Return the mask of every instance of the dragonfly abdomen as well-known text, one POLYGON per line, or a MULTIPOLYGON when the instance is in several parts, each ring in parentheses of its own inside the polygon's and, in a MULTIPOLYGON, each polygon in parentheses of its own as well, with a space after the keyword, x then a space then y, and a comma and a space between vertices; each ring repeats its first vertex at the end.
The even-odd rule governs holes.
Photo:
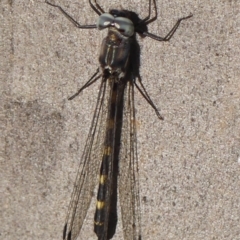
POLYGON ((112 179, 109 175, 109 171, 112 172, 109 168, 113 167, 114 143, 114 139, 116 123, 115 112, 116 114, 116 104, 117 106, 116 100, 118 87, 118 83, 114 82, 114 79, 108 79, 111 90, 109 102, 109 111, 108 115, 105 139, 104 144, 104 148, 101 165, 99 179, 99 185, 97 197, 96 209, 94 219, 94 231, 98 237, 98 239, 105 239, 107 236, 108 228, 105 223, 108 222, 110 211, 109 213, 111 203, 109 198, 111 194, 112 188, 111 190, 110 181, 112 185, 112 179))

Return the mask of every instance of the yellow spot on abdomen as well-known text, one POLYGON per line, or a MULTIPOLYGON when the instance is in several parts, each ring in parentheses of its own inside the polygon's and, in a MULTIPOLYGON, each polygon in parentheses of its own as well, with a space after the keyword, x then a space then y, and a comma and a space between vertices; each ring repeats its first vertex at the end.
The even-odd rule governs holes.
POLYGON ((101 226, 105 223, 103 222, 96 222, 95 220, 94 224, 98 226, 101 226))
POLYGON ((107 179, 107 175, 100 175, 99 183, 103 185, 103 183, 104 185, 107 179))
POLYGON ((104 208, 105 202, 101 201, 97 201, 96 208, 99 209, 99 210, 104 208))
POLYGON ((104 148, 104 155, 105 155, 109 156, 111 153, 111 147, 107 146, 104 148))

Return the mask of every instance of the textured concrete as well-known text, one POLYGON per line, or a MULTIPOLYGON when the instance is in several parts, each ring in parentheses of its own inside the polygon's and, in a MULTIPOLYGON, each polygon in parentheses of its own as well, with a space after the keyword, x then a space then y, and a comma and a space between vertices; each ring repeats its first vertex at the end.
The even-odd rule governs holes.
MULTIPOLYGON (((150 32, 164 36, 174 24, 178 18, 193 13, 194 17, 183 22, 170 42, 162 43, 147 38, 139 39, 141 50, 141 75, 148 92, 164 117, 164 121, 159 121, 151 108, 136 90, 136 98, 140 184, 141 188, 142 240, 174 240, 178 239, 191 240, 240 239, 240 81, 240 2, 236 0, 200 1, 181 0, 175 1, 162 1, 158 0, 158 20, 149 27, 150 32)), ((81 30, 76 28, 56 9, 50 7, 41 0, 21 1, 1 0, 0 38, 1 118, 0 218, 1 222, 0 239, 9 240, 21 239, 38 240, 61 239, 63 224, 81 155, 89 128, 99 85, 96 83, 71 102, 67 100, 94 72, 98 65, 98 53, 101 40, 106 33, 95 30, 81 30)), ((90 9, 87 0, 57 1, 81 23, 94 23, 97 15, 90 9)), ((135 11, 143 17, 147 14, 147 1, 125 1, 120 4, 115 1, 101 1, 104 8, 113 7, 121 7, 135 11)), ((92 231, 94 205, 94 201, 80 239, 96 239, 92 231)), ((120 223, 114 239, 123 239, 120 223)))

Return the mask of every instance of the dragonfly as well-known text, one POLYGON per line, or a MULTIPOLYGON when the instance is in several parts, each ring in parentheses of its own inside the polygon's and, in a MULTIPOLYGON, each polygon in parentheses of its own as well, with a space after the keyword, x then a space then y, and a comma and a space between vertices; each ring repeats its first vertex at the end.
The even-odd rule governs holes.
POLYGON ((155 0, 148 0, 148 14, 144 19, 140 19, 136 13, 131 11, 113 9, 108 12, 104 11, 97 1, 88 1, 92 10, 98 15, 97 23, 88 25, 81 25, 60 6, 45 0, 47 4, 58 9, 64 16, 78 28, 83 29, 89 29, 108 30, 107 36, 102 41, 99 58, 99 66, 94 74, 69 100, 73 99, 91 85, 100 80, 100 85, 93 117, 88 135, 82 155, 69 206, 63 230, 63 240, 75 240, 80 233, 93 196, 94 189, 98 185, 96 209, 94 219, 94 231, 98 240, 107 240, 112 238, 115 234, 118 218, 117 206, 119 197, 124 240, 142 240, 141 227, 140 200, 138 176, 138 159, 137 150, 136 119, 134 100, 134 89, 136 88, 153 109, 159 119, 164 119, 148 94, 142 82, 139 72, 139 46, 136 40, 136 33, 143 37, 149 37, 157 41, 169 41, 183 20, 190 18, 192 14, 186 17, 180 18, 164 38, 148 32, 147 25, 151 23, 157 19, 157 5, 155 0), (154 9, 154 16, 150 16, 152 5, 154 9))

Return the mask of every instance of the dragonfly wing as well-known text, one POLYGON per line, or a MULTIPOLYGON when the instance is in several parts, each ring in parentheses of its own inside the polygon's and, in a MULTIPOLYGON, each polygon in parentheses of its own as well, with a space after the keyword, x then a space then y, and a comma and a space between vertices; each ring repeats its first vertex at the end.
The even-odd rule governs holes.
POLYGON ((90 129, 81 159, 80 165, 78 171, 74 186, 73 192, 71 198, 70 204, 68 210, 63 233, 63 240, 75 240, 79 234, 81 229, 89 207, 95 186, 97 185, 98 179, 98 172, 100 167, 103 148, 105 129, 106 129, 107 107, 107 100, 108 98, 106 88, 106 81, 102 80, 98 96, 93 118, 90 129))
POLYGON ((128 82, 127 87, 125 90, 124 103, 123 119, 122 128, 122 134, 120 155, 119 170, 119 194, 121 209, 122 221, 124 237, 124 240, 137 240, 141 238, 141 230, 140 207, 138 173, 137 149, 136 126, 135 116, 134 101, 134 90, 132 82, 128 82))

